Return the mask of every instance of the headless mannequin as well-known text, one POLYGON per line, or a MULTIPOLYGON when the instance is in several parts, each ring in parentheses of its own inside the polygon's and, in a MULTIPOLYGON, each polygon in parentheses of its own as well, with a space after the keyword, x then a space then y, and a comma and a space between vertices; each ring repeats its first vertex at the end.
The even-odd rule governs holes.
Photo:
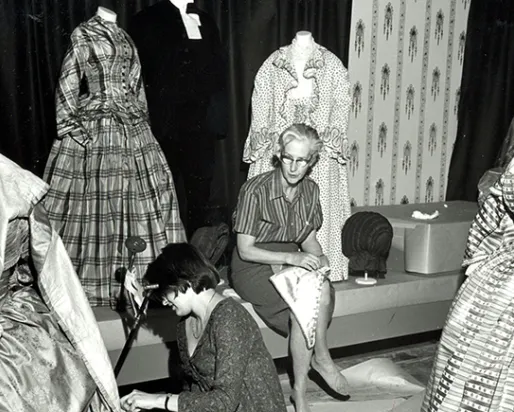
POLYGON ((186 12, 188 4, 194 3, 194 0, 168 0, 179 10, 189 39, 201 39, 201 33, 198 26, 201 26, 200 17, 196 14, 189 14, 186 12))
POLYGON ((292 60, 297 76, 298 82, 298 86, 291 91, 291 97, 296 98, 311 97, 313 90, 313 79, 304 78, 304 71, 306 63, 310 58, 314 50, 315 44, 312 34, 307 31, 298 31, 292 42, 291 53, 292 60))
POLYGON ((104 7, 100 6, 101 7, 98 7, 96 15, 103 19, 104 20, 111 22, 116 23, 117 19, 117 14, 114 12, 104 7))

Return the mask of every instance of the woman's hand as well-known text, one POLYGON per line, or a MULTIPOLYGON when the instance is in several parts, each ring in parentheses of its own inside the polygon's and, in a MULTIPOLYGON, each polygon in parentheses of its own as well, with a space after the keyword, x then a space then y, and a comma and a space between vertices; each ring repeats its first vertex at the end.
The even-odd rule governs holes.
POLYGON ((316 270, 321 268, 321 262, 320 258, 313 254, 305 252, 292 252, 288 255, 287 264, 300 267, 309 270, 316 270))
POLYGON ((330 263, 328 257, 324 255, 320 255, 322 256, 319 256, 321 267, 326 267, 330 268, 330 263))
POLYGON ((133 390, 131 393, 125 396, 121 400, 121 405, 122 409, 126 412, 138 412, 144 410, 148 410, 156 408, 164 409, 165 395, 151 394, 136 390, 133 390))

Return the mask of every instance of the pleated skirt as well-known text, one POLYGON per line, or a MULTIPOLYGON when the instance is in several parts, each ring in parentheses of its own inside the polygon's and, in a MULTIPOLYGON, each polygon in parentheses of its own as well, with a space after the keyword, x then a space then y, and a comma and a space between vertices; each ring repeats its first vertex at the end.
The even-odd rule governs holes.
POLYGON ((50 220, 61 237, 73 263, 91 306, 113 305, 120 286, 116 279, 116 271, 128 267, 129 253, 124 241, 131 236, 139 236, 146 241, 147 247, 145 251, 136 255, 135 263, 136 273, 139 278, 143 276, 147 267, 167 244, 186 241, 186 236, 180 217, 173 178, 161 148, 152 134, 148 123, 144 121, 125 123, 115 116, 107 116, 83 122, 87 143, 82 144, 70 137, 55 140, 46 167, 44 177, 51 187, 44 203, 50 220))

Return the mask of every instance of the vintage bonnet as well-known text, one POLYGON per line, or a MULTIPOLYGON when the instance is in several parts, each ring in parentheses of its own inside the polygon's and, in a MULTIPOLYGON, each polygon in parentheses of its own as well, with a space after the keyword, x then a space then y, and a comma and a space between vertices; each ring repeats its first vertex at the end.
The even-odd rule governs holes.
POLYGON ((341 238, 342 244, 342 252, 349 260, 349 266, 350 274, 361 276, 364 272, 368 272, 368 275, 382 277, 387 271, 386 262, 391 246, 393 235, 393 230, 391 225, 387 218, 377 212, 364 211, 353 214, 346 222, 342 230, 341 238))

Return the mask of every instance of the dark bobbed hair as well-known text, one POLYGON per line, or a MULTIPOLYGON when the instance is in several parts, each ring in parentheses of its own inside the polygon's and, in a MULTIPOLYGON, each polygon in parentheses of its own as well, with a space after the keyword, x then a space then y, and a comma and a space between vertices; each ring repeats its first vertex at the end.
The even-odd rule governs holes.
POLYGON ((173 292, 176 294, 179 292, 185 293, 191 287, 196 294, 208 289, 214 289, 219 282, 220 278, 216 269, 200 251, 193 245, 186 243, 176 243, 174 244, 168 244, 162 251, 155 261, 150 264, 144 277, 144 281, 149 284, 157 284, 158 288, 154 290, 153 297, 159 300, 163 298, 166 293, 173 292))

